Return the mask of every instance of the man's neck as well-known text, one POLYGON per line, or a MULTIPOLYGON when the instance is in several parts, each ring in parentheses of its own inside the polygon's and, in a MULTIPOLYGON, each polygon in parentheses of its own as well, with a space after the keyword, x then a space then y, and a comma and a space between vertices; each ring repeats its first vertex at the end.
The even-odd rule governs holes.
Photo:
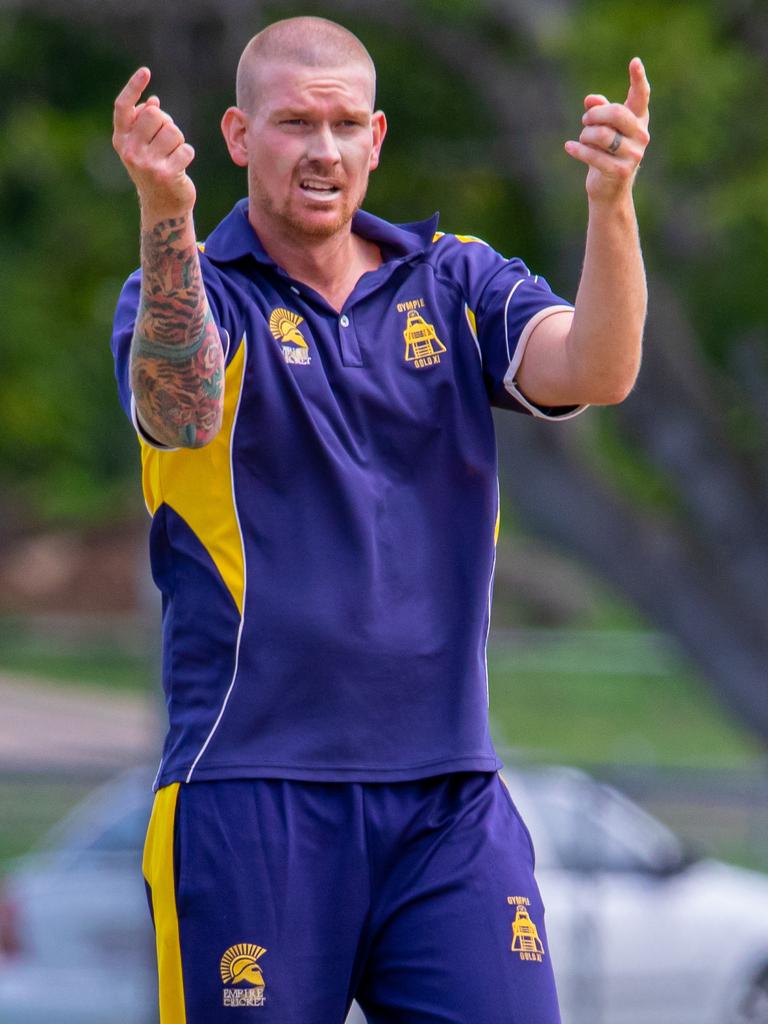
POLYGON ((269 257, 296 281, 306 284, 322 295, 331 306, 338 311, 342 308, 361 276, 368 271, 376 269, 383 261, 377 245, 353 233, 349 224, 330 237, 308 237, 297 234, 289 236, 283 231, 271 230, 268 224, 251 222, 251 224, 269 257))

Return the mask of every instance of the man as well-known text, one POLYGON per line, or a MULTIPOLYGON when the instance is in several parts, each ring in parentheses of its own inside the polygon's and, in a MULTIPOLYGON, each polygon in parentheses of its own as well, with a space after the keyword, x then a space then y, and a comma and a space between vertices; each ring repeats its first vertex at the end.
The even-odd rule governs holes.
POLYGON ((375 69, 363 45, 345 29, 321 18, 296 18, 274 24, 248 42, 237 71, 237 105, 225 112, 221 125, 232 160, 247 170, 248 195, 198 249, 192 223, 195 189, 187 171, 195 153, 155 96, 139 102, 151 73, 139 68, 116 100, 114 144, 139 191, 142 226, 141 271, 129 278, 118 305, 113 343, 121 399, 140 435, 154 577, 163 594, 164 682, 170 721, 143 862, 157 933, 162 1023, 214 1024, 232 1017, 284 1024, 341 1024, 355 995, 371 1023, 552 1024, 559 1016, 530 841, 503 784, 488 733, 485 653, 499 504, 491 404, 548 418, 568 418, 586 405, 622 401, 635 381, 647 297, 631 194, 633 177, 648 141, 648 85, 640 60, 632 60, 626 104, 588 95, 581 136, 564 148, 588 166, 589 223, 584 268, 574 309, 517 260, 506 260, 477 239, 437 233, 436 220, 398 227, 359 210, 386 133, 385 114, 374 109, 375 69))

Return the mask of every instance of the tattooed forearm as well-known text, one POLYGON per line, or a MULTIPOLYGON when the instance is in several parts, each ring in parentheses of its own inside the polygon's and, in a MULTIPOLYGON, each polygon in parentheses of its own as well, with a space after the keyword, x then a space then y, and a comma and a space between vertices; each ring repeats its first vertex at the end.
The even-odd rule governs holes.
POLYGON ((157 441, 174 446, 196 447, 204 445, 216 435, 221 423, 224 378, 223 351, 204 290, 197 248, 190 216, 161 221, 142 235, 142 294, 131 347, 131 383, 141 423, 157 441))

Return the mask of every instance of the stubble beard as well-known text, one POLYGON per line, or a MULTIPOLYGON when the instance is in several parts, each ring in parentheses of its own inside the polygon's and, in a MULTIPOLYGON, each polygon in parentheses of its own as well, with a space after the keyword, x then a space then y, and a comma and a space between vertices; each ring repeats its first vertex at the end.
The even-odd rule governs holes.
POLYGON ((360 194, 355 202, 350 202, 347 193, 343 193, 342 205, 337 218, 332 221, 320 221, 309 218, 305 219, 291 209, 291 205, 288 200, 281 209, 263 186, 257 174, 251 169, 248 176, 250 201, 255 202, 260 210, 271 220, 279 224, 290 235, 315 240, 333 237, 348 226, 354 215, 361 207, 366 195, 368 182, 366 178, 360 194))

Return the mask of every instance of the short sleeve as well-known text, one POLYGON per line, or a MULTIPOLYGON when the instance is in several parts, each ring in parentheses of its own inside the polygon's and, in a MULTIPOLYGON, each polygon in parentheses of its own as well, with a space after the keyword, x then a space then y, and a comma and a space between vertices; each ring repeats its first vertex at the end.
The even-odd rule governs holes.
POLYGON ((531 273, 522 260, 505 258, 481 240, 470 236, 447 236, 439 239, 444 248, 440 263, 444 273, 449 273, 464 291, 468 324, 481 358, 486 387, 492 405, 548 419, 562 419, 579 414, 585 407, 541 407, 529 401, 516 385, 516 375, 533 330, 545 318, 558 312, 572 312, 573 304, 554 293, 544 278, 531 273))
POLYGON ((563 419, 577 414, 585 408, 572 406, 551 408, 540 407, 529 401, 517 386, 516 376, 530 338, 536 326, 549 316, 557 313, 573 311, 573 305, 554 293, 544 278, 532 274, 521 260, 513 259, 507 261, 488 282, 479 298, 476 316, 478 339, 483 355, 485 371, 492 403, 497 406, 527 412, 537 417, 563 419))
MULTIPOLYGON (((134 272, 126 281, 119 296, 115 313, 111 343, 120 404, 142 440, 154 447, 161 448, 165 447, 150 436, 139 422, 130 383, 130 348, 141 295, 141 269, 134 272)), ((206 294, 219 334, 227 363, 232 358, 236 346, 231 339, 240 339, 225 293, 218 280, 218 273, 205 258, 201 258, 201 266, 206 294)))

